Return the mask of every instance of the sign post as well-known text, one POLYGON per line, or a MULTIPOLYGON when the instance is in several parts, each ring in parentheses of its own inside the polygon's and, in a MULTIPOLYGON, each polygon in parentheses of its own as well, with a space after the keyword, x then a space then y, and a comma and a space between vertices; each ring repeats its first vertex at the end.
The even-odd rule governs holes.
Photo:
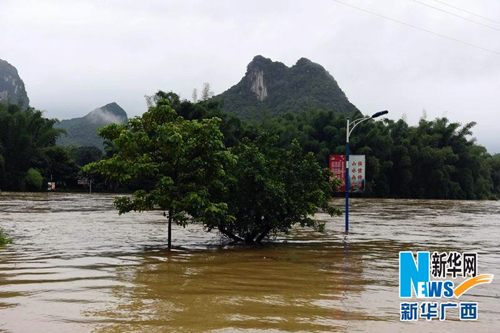
POLYGON ((351 118, 347 117, 346 130, 346 178, 345 195, 346 199, 345 222, 345 230, 348 234, 349 226, 349 205, 348 201, 349 197, 349 187, 350 183, 349 179, 349 139, 350 135, 356 126, 365 121, 379 117, 388 113, 385 109, 384 111, 380 111, 376 113, 371 116, 367 115, 361 118, 359 118, 350 123, 350 119, 351 118))
POLYGON ((352 155, 349 163, 350 175, 351 175, 349 180, 350 188, 351 192, 360 192, 364 191, 365 187, 365 155, 352 155))
POLYGON ((89 194, 93 193, 92 192, 92 185, 93 181, 92 180, 88 180, 84 179, 82 180, 78 180, 78 185, 83 185, 85 186, 90 185, 90 190, 89 194))
POLYGON ((346 204, 345 229, 347 233, 349 229, 349 192, 362 192, 365 188, 365 165, 366 167, 365 155, 330 155, 329 166, 333 179, 341 179, 341 184, 337 190, 339 192, 345 192, 346 204))

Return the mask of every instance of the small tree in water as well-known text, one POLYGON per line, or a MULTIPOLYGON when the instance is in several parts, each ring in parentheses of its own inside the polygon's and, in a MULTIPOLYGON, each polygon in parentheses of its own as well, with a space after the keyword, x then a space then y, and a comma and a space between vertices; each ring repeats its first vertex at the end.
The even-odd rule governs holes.
POLYGON ((9 238, 4 234, 3 229, 0 228, 0 245, 10 244, 12 243, 12 239, 9 238))
POLYGON ((216 219, 207 221, 213 223, 212 227, 217 228, 220 232, 234 240, 248 243, 261 242, 266 236, 286 232, 296 224, 311 227, 322 230, 325 225, 313 219, 312 215, 322 208, 331 215, 340 215, 340 210, 329 206, 332 188, 336 188, 337 184, 331 183, 329 170, 320 166, 312 153, 304 154, 298 142, 294 139, 289 150, 279 147, 278 138, 263 133, 255 142, 245 139, 231 151, 238 157, 238 162, 226 172, 225 183, 227 187, 223 193, 216 193, 217 197, 222 197, 222 201, 227 203, 231 219, 216 219))
POLYGON ((123 182, 142 176, 150 177, 155 180, 155 188, 150 191, 141 190, 134 193, 134 198, 125 197, 115 198, 115 204, 120 214, 132 211, 143 211, 157 209, 168 211, 168 247, 171 248, 171 227, 172 221, 185 226, 190 218, 205 222, 207 217, 226 220, 227 205, 220 202, 212 202, 209 197, 209 188, 218 188, 220 184, 219 180, 224 174, 224 165, 234 161, 233 155, 223 149, 223 136, 219 128, 221 120, 217 118, 189 121, 178 116, 175 110, 170 107, 171 101, 167 99, 159 99, 143 116, 130 119, 127 125, 112 124, 100 129, 99 134, 114 144, 118 151, 113 157, 90 164, 84 168, 84 172, 97 172, 109 178, 123 182))

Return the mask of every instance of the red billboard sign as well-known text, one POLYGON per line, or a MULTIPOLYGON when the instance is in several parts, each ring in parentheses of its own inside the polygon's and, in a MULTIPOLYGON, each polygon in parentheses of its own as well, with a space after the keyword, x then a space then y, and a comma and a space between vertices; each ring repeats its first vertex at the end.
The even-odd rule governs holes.
POLYGON ((337 191, 340 192, 345 192, 345 180, 346 166, 345 155, 330 155, 329 166, 330 170, 332 173, 332 177, 335 179, 340 179, 342 182, 337 191))
MULTIPOLYGON (((349 168, 350 188, 350 192, 362 192, 365 188, 365 155, 350 155, 349 168)), ((337 191, 340 192, 345 192, 346 164, 345 155, 330 155, 329 168, 332 173, 332 178, 336 179, 340 179, 342 182, 340 186, 337 191)))

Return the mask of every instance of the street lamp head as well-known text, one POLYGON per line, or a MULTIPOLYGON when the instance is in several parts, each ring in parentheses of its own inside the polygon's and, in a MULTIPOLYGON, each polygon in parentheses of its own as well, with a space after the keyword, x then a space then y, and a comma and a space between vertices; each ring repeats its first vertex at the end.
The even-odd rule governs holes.
POLYGON ((388 113, 388 110, 383 110, 385 111, 380 111, 372 115, 371 118, 375 118, 386 114, 388 113))

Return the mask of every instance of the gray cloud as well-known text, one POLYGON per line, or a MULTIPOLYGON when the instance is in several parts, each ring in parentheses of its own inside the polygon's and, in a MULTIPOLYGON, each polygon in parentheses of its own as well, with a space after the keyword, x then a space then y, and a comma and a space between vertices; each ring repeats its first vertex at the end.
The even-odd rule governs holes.
MULTIPOLYGON (((146 107, 143 96, 159 89, 176 92, 188 99, 193 88, 201 88, 203 82, 210 82, 215 93, 221 93, 240 80, 253 56, 259 54, 292 66, 301 56, 320 63, 333 75, 352 102, 366 113, 384 109, 390 109, 390 117, 396 119, 406 114, 410 123, 416 123, 425 109, 430 119, 445 115, 452 121, 462 122, 477 121, 474 136, 492 152, 500 152, 500 143, 496 138, 497 121, 499 121, 500 55, 492 53, 437 36, 331 1, 255 1, 249 2, 217 1, 49 1, 0 0, 0 30, 2 34, 0 57, 16 66, 25 82, 33 106, 46 110, 49 117, 66 118, 83 116, 89 111, 113 101, 119 104, 131 115, 139 115, 146 107)), ((347 3, 397 20, 500 53, 500 31, 493 30, 427 7, 412 1, 397 1, 341 0, 347 3)), ((493 0, 478 2, 449 0, 453 5, 500 21, 500 3, 493 0)), ((431 0, 421 1, 476 20, 480 19, 431 0)), ((500 24, 482 21, 499 29, 500 24)))

